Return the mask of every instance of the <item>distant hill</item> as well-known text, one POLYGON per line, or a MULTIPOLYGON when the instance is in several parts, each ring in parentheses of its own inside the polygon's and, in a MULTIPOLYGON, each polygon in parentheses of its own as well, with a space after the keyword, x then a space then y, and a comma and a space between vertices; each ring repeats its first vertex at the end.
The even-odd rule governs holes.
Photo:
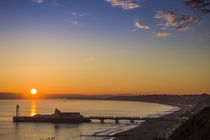
POLYGON ((130 96, 118 96, 106 98, 109 100, 117 100, 134 101, 138 101, 149 102, 165 104, 178 105, 186 105, 194 107, 196 105, 202 101, 207 98, 210 98, 210 95, 205 94, 202 94, 198 95, 148 95, 130 96))
POLYGON ((42 96, 43 98, 50 99, 96 99, 98 100, 105 99, 112 96, 113 95, 107 94, 109 95, 92 95, 78 94, 46 94, 42 96))
POLYGON ((168 140, 210 140, 210 107, 206 107, 206 108, 199 112, 191 118, 185 122, 178 128, 175 131, 169 138, 168 140))
POLYGON ((197 106, 197 110, 195 107, 195 112, 200 110, 208 104, 209 103, 204 104, 202 101, 206 99, 210 99, 210 95, 205 94, 195 95, 130 95, 129 97, 129 94, 113 95, 114 94, 95 95, 75 94, 38 94, 38 95, 34 97, 29 94, 28 95, 12 93, 0 93, 0 99, 28 99, 32 98, 41 99, 82 99, 101 100, 114 100, 133 101, 138 101, 149 102, 165 104, 178 105, 183 105, 192 106, 192 108, 198 104, 200 103, 201 104, 197 106))
POLYGON ((24 98, 22 94, 12 93, 0 93, 0 99, 23 99, 24 98))
POLYGON ((42 99, 92 99, 103 100, 112 96, 116 96, 114 95, 109 94, 99 95, 101 94, 97 95, 93 95, 77 94, 58 94, 60 93, 56 94, 38 94, 35 96, 29 95, 31 94, 26 95, 26 94, 8 93, 0 93, 0 99, 27 99, 31 98, 42 99))

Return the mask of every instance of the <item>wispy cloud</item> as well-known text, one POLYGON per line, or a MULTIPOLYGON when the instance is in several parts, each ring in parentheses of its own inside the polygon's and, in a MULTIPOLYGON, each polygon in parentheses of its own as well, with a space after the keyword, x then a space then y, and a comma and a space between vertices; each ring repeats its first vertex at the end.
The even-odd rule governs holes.
POLYGON ((204 35, 208 38, 210 38, 210 33, 204 33, 204 35))
POLYGON ((79 22, 77 21, 71 21, 69 22, 75 25, 79 24, 79 22))
POLYGON ((184 26, 186 27, 178 27, 177 29, 180 31, 186 31, 190 29, 190 27, 188 26, 184 26))
POLYGON ((71 14, 71 16, 64 19, 64 21, 75 25, 79 24, 81 22, 79 22, 81 17, 85 16, 87 14, 83 12, 84 13, 81 13, 73 11, 71 14))
POLYGON ((157 33, 152 33, 157 37, 165 37, 170 35, 170 33, 164 32, 159 32, 157 33))
POLYGON ((185 14, 180 14, 169 11, 164 12, 162 11, 158 11, 155 16, 154 18, 159 19, 164 19, 165 21, 165 23, 161 26, 168 27, 173 26, 177 28, 178 30, 183 31, 187 31, 185 30, 189 29, 188 24, 195 22, 199 22, 200 20, 197 18, 191 17, 193 16, 188 16, 185 14))
POLYGON ((146 30, 150 29, 150 27, 145 25, 142 25, 141 22, 137 22, 139 21, 135 22, 135 26, 138 28, 143 29, 148 29, 146 30))
POLYGON ((95 60, 95 58, 93 57, 88 57, 90 58, 85 58, 84 61, 86 62, 90 62, 95 60))
POLYGON ((165 26, 160 29, 165 30, 167 29, 167 28, 165 26))
POLYGON ((78 21, 73 19, 69 17, 68 17, 64 19, 64 21, 75 25, 80 23, 78 21))
POLYGON ((43 0, 33 0, 34 2, 39 3, 43 3, 45 1, 43 0))
POLYGON ((186 4, 192 8, 197 10, 200 11, 205 14, 210 13, 210 1, 208 0, 187 0, 186 4))
POLYGON ((107 2, 112 3, 110 4, 114 7, 119 7, 126 10, 128 9, 132 9, 140 7, 139 2, 139 0, 104 0, 107 2))
POLYGON ((86 15, 86 13, 82 13, 72 12, 73 17, 74 16, 81 17, 86 15))

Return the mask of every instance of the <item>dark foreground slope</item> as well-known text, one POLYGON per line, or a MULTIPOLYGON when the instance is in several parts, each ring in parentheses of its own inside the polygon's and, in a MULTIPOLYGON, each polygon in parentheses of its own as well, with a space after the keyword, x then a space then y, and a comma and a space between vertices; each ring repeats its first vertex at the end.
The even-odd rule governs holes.
POLYGON ((185 122, 178 128, 175 131, 170 137, 169 140, 210 140, 210 107, 206 107, 206 108, 199 112, 191 118, 185 122))

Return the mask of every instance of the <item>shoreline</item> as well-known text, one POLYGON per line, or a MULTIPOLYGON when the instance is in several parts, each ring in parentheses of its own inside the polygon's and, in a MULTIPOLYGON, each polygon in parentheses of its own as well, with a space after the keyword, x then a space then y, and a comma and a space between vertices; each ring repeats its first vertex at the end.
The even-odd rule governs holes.
MULTIPOLYGON (((136 102, 141 102, 159 104, 173 107, 175 110, 178 106, 179 110, 175 111, 171 111, 171 110, 165 112, 165 113, 157 115, 157 118, 154 114, 155 118, 148 120, 146 120, 138 125, 137 127, 126 130, 124 130, 120 132, 115 132, 115 134, 112 134, 112 139, 117 140, 126 140, 130 139, 135 140, 154 140, 154 138, 158 138, 164 136, 164 137, 168 135, 167 133, 168 129, 173 129, 177 127, 177 125, 180 125, 182 121, 183 114, 190 110, 192 106, 182 105, 180 104, 166 103, 155 101, 157 102, 151 101, 152 102, 147 101, 127 100, 109 100, 103 99, 99 101, 126 101, 131 102, 129 101, 136 102), (169 127, 173 126, 172 127, 172 128, 169 127)), ((82 100, 80 99, 64 99, 67 100, 82 100)), ((94 100, 92 99, 84 99, 87 100, 94 100)), ((60 100, 64 100, 62 99, 57 99, 60 100)))
POLYGON ((150 120, 145 120, 145 121, 141 123, 135 128, 127 130, 114 134, 115 137, 114 140, 126 140, 130 139, 135 140, 152 140, 160 138, 168 138, 177 127, 183 122, 185 115, 191 108, 190 106, 179 105, 175 104, 163 104, 177 107, 180 109, 167 114, 163 115, 159 117, 156 117, 150 120))

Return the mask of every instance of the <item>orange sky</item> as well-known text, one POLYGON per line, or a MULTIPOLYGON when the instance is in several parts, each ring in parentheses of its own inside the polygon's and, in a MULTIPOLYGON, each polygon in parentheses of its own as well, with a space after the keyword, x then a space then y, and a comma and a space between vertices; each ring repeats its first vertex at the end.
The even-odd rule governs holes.
POLYGON ((92 3, 97 3, 97 6, 85 0, 81 1, 79 0, 75 1, 67 0, 57 1, 43 0, 39 1, 35 0, 22 1, 16 0, 0 0, 0 16, 2 20, 0 22, 0 92, 9 92, 29 94, 32 88, 36 88, 39 94, 59 93, 66 94, 120 94, 124 93, 141 94, 191 94, 210 93, 210 48, 209 44, 210 34, 210 18, 205 14, 197 14, 187 5, 182 1, 178 1, 158 0, 152 3, 145 1, 120 1, 96 0, 92 3))
POLYGON ((33 88, 37 88, 40 94, 53 93, 67 93, 98 94, 104 94, 108 93, 112 94, 125 93, 141 93, 145 94, 162 93, 184 94, 189 93, 201 93, 210 91, 209 82, 210 84, 210 76, 209 72, 210 68, 208 61, 210 57, 205 51, 198 51, 197 48, 191 49, 175 48, 169 48, 160 46, 157 48, 153 47, 147 48, 137 48, 133 50, 130 50, 126 48, 120 49, 116 48, 117 43, 113 43, 113 48, 109 49, 106 49, 108 43, 87 41, 86 43, 78 43, 76 47, 68 48, 64 46, 75 45, 71 42, 64 42, 60 43, 56 41, 50 43, 47 39, 44 41, 40 39, 40 42, 31 44, 31 39, 26 42, 7 43, 8 46, 13 49, 8 49, 6 53, 1 53, 1 59, 3 56, 4 60, 1 64, 0 83, 0 91, 3 92, 28 93, 33 88), (58 45, 63 45, 62 49, 55 48, 58 45), (81 48, 89 45, 89 49, 83 49, 81 48), (30 47, 26 49, 21 46, 30 46, 30 47), (16 45, 20 46, 18 49, 14 49, 16 45), (43 46, 44 44, 45 48, 34 46, 43 46), (102 46, 97 49, 98 45, 102 46))

